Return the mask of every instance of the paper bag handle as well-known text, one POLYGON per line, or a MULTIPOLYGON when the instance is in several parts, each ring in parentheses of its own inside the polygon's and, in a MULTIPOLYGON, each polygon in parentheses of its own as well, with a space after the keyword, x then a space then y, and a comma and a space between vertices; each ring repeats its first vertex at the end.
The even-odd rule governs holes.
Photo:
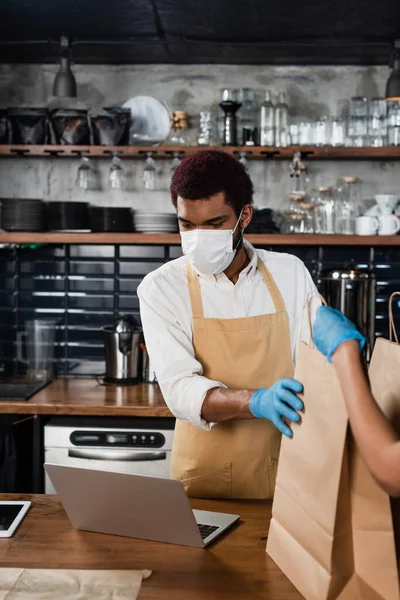
POLYGON ((307 298, 307 309, 309 325, 310 337, 309 346, 313 346, 312 333, 312 328, 311 309, 311 302, 315 297, 319 297, 322 303, 327 307, 328 305, 324 297, 320 294, 315 292, 310 292, 307 298))
POLYGON ((389 338, 391 343, 393 340, 393 335, 397 344, 399 344, 399 341, 396 329, 394 324, 393 311, 393 300, 395 296, 400 296, 400 292, 398 291, 391 294, 389 301, 389 338))

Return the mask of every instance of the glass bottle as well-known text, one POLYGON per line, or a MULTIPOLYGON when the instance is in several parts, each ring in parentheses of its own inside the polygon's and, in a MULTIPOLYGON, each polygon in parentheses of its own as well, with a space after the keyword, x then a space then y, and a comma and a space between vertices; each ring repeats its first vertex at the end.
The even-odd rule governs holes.
POLYGON ((275 145, 279 147, 285 147, 289 146, 289 124, 288 111, 289 111, 286 98, 286 91, 280 91, 278 98, 278 102, 275 108, 275 145))
POLYGON ((272 100, 271 92, 269 90, 265 92, 265 99, 261 107, 260 114, 260 146, 274 146, 275 142, 275 109, 272 100))

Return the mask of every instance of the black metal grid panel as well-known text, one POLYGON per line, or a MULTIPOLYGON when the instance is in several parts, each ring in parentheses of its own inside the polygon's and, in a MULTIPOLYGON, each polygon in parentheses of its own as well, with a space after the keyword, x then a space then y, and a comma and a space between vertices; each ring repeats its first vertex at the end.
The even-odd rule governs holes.
MULTIPOLYGON (((137 294, 137 287, 145 275, 169 260, 179 257, 182 251, 176 246, 118 245, 68 245, 50 246, 5 248, 0 251, 0 367, 9 372, 24 372, 24 364, 17 360, 17 332, 22 331, 26 320, 33 318, 49 318, 57 320, 55 359, 55 374, 63 376, 86 376, 104 372, 104 357, 102 327, 111 324, 119 313, 133 315, 140 324, 139 304, 137 294)), ((281 247, 267 248, 273 251, 292 253, 303 260, 315 280, 320 269, 352 263, 356 266, 369 266, 375 269, 377 278, 376 334, 388 336, 387 302, 391 293, 400 289, 400 252, 395 248, 338 247, 281 247)), ((400 326, 400 310, 396 310, 396 321, 400 326)))

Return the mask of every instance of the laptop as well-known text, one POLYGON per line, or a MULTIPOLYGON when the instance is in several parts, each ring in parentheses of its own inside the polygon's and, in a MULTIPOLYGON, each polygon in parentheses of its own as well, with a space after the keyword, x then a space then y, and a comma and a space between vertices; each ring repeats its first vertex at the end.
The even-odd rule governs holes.
POLYGON ((238 521, 239 515, 207 511, 193 510, 182 483, 178 480, 141 475, 120 473, 45 463, 44 467, 53 484, 73 527, 77 529, 202 548, 207 546, 238 521))

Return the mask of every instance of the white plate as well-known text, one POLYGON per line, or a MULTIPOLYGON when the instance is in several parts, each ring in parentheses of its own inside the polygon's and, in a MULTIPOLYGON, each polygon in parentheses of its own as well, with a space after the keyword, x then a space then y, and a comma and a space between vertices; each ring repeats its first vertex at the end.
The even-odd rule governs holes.
POLYGON ((130 109, 132 122, 130 130, 130 143, 135 144, 156 144, 165 140, 168 136, 170 132, 170 120, 169 111, 166 105, 157 99, 150 96, 135 96, 124 103, 122 107, 130 109))

